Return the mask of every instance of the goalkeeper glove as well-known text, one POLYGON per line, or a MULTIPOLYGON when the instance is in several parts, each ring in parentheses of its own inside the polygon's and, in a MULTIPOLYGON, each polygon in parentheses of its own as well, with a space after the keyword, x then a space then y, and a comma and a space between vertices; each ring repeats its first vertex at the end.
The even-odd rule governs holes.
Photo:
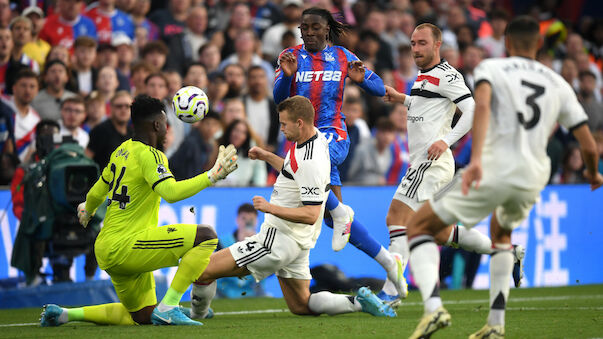
POLYGON ((85 228, 88 224, 94 213, 90 213, 85 209, 86 202, 83 202, 78 205, 77 212, 79 221, 81 225, 85 228))
POLYGON ((219 147, 219 151, 217 159, 212 169, 207 172, 208 177, 213 184, 220 180, 224 179, 227 175, 234 171, 238 167, 237 163, 238 157, 236 148, 231 144, 226 147, 222 145, 219 147))

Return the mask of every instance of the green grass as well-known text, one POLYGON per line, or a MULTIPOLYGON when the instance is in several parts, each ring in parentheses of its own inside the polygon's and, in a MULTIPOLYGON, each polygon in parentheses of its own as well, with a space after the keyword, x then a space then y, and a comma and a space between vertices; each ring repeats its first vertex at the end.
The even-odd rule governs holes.
MULTIPOLYGON (((256 314, 218 315, 213 319, 206 320, 204 327, 112 326, 99 326, 83 323, 72 323, 55 328, 41 328, 35 325, 19 326, 5 326, 9 324, 35 323, 38 319, 41 309, 0 310, 0 337, 37 338, 141 338, 176 338, 205 336, 211 338, 362 338, 370 337, 381 338, 404 338, 411 334, 422 313, 422 306, 419 292, 413 292, 398 310, 398 318, 377 318, 361 313, 336 316, 305 317, 295 316, 288 312, 280 312, 256 314)), ((506 317, 506 333, 508 338, 584 338, 603 337, 603 285, 552 288, 512 289, 506 317)), ((452 315, 452 326, 435 334, 432 338, 465 338, 484 325, 488 312, 488 291, 463 290, 459 291, 441 291, 445 306, 452 315)), ((283 299, 260 298, 236 300, 215 300, 212 306, 216 312, 228 312, 279 309, 287 309, 283 299)))

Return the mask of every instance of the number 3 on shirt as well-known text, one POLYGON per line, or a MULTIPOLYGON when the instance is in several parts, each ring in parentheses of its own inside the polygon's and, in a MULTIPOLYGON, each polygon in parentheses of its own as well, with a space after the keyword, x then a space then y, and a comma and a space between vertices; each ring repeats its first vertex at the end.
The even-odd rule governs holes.
POLYGON ((112 195, 108 202, 108 206, 114 201, 119 202, 119 209, 125 209, 127 204, 130 202, 130 197, 127 193, 128 189, 127 185, 121 185, 121 193, 117 193, 122 179, 126 171, 126 167, 122 167, 118 177, 117 175, 117 181, 115 180, 117 171, 115 163, 111 163, 110 169, 113 174, 113 178, 109 185, 109 193, 113 189, 112 195))
POLYGON ((525 119, 525 115, 521 112, 517 112, 517 116, 520 123, 524 128, 528 130, 536 126, 540 118, 541 112, 540 107, 536 104, 535 100, 539 97, 544 94, 545 88, 536 84, 534 84, 524 80, 522 80, 521 85, 529 88, 535 91, 530 95, 526 99, 526 104, 532 108, 533 112, 533 116, 531 120, 527 121, 525 119))

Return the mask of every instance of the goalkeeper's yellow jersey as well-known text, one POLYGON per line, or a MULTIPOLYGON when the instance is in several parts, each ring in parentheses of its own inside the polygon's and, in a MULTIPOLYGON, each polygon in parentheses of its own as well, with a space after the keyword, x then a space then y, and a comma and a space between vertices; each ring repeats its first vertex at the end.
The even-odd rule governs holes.
POLYGON ((96 241, 95 248, 99 265, 102 269, 119 263, 120 258, 126 254, 121 252, 129 250, 128 246, 118 245, 130 235, 136 233, 147 228, 158 226, 158 214, 161 197, 153 190, 158 183, 173 177, 169 169, 167 158, 163 152, 143 143, 129 139, 121 144, 111 155, 109 163, 104 169, 100 179, 107 185, 95 185, 91 191, 104 186, 107 192, 90 192, 104 194, 108 199, 108 206, 104 221, 104 225, 96 241))

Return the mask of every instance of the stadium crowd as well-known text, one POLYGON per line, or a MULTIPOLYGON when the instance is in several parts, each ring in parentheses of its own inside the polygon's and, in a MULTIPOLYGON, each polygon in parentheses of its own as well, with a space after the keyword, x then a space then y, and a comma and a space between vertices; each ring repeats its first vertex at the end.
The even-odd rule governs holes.
MULTIPOLYGON (((239 169, 221 184, 233 186, 263 186, 272 184, 276 176, 263 163, 247 158, 247 151, 255 145, 283 154, 289 145, 281 134, 272 90, 279 53, 284 49, 302 43, 298 27, 304 7, 317 6, 329 9, 339 21, 349 26, 348 34, 338 43, 356 54, 368 68, 378 72, 385 84, 407 94, 418 75, 408 40, 415 26, 426 21, 438 25, 443 31, 442 56, 453 66, 461 71, 469 88, 474 89, 473 70, 484 58, 505 56, 503 32, 512 15, 527 13, 539 18, 544 44, 537 58, 558 72, 572 85, 587 113, 603 160, 603 18, 578 17, 575 11, 566 11, 562 1, 538 1, 522 8, 492 1, 451 0, 441 1, 417 0, 370 1, 362 0, 200 0, 101 0, 89 3, 81 0, 19 1, 0 0, 0 149, 2 153, 0 184, 5 185, 20 179, 15 169, 36 160, 34 156, 36 125, 45 118, 59 122, 61 134, 72 136, 101 168, 105 166, 113 149, 132 135, 129 107, 135 95, 143 93, 162 100, 167 108, 169 129, 165 151, 176 179, 189 178, 210 168, 216 159, 218 145, 234 144, 239 149, 239 169), (202 121, 189 125, 178 120, 172 111, 171 98, 179 87, 193 85, 206 90, 210 103, 210 113, 202 121)), ((408 166, 408 146, 406 140, 406 107, 401 104, 390 105, 377 98, 366 95, 358 86, 348 84, 342 107, 351 141, 350 153, 341 167, 342 182, 368 185, 398 185, 408 166)), ((552 162, 551 183, 584 183, 582 157, 569 131, 559 128, 551 137, 548 149, 552 162)), ((471 138, 469 133, 453 146, 457 166, 461 167, 469 161, 471 138)))

